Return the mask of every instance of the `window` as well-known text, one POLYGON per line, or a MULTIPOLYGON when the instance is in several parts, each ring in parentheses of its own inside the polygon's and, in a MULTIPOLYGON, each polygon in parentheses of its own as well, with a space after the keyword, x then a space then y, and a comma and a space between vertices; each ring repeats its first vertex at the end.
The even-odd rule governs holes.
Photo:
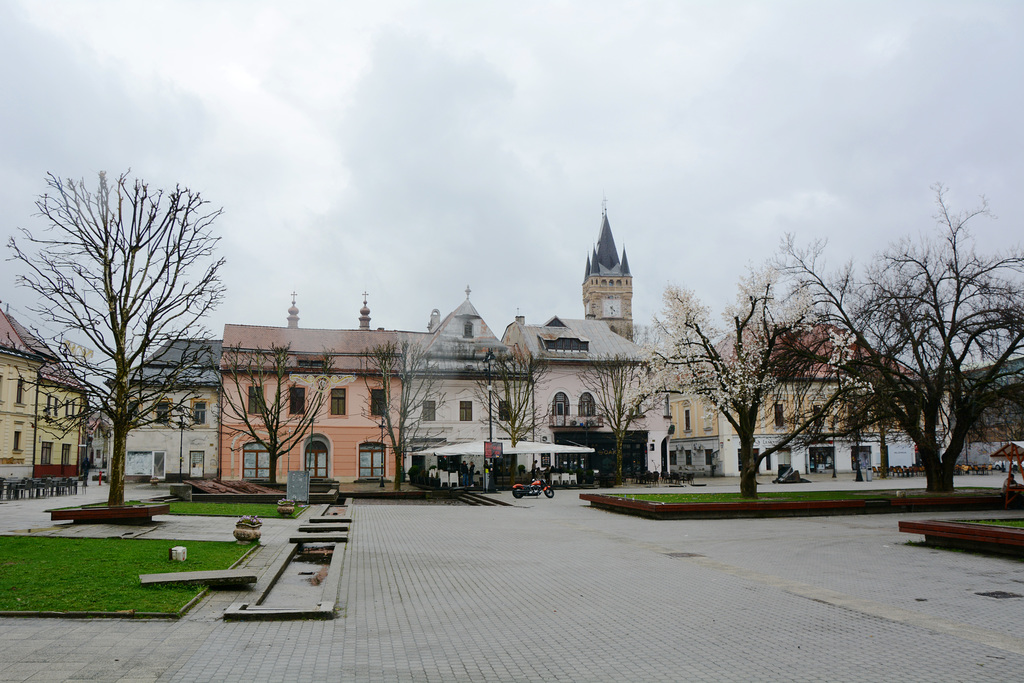
POLYGON ((346 389, 342 388, 336 388, 331 390, 330 415, 346 415, 346 389))
POLYGON ((13 451, 21 451, 21 432, 16 430, 13 434, 13 451))
POLYGON ((712 414, 711 410, 709 406, 705 405, 703 415, 704 431, 712 431, 712 414))
POLYGON ((69 399, 65 404, 65 417, 73 417, 76 413, 76 403, 74 399, 69 399))
POLYGON ((552 408, 554 416, 565 416, 569 414, 569 405, 568 398, 564 392, 557 392, 553 400, 552 408))
POLYGON ((56 397, 47 394, 46 399, 45 415, 48 417, 56 417, 58 409, 58 403, 56 397))
POLYGON ((156 422, 163 424, 168 424, 170 417, 170 402, 163 401, 156 405, 156 422))
POLYGON ((691 415, 689 409, 684 409, 684 431, 689 432, 691 431, 691 415))
POLYGON ((593 396, 589 392, 585 392, 580 396, 579 403, 579 415, 582 417, 591 417, 595 415, 595 404, 593 396))
POLYGON ((784 420, 783 407, 782 403, 774 403, 774 424, 776 428, 780 428, 784 426, 785 422, 784 420))
POLYGON ((686 450, 684 451, 685 455, 685 462, 686 466, 692 466, 692 451, 690 450, 686 450))
POLYGON ((194 424, 206 424, 207 401, 194 401, 192 405, 192 419, 194 424))
POLYGON ((40 459, 40 465, 50 465, 52 457, 52 442, 41 442, 40 459))
POLYGON ((423 403, 421 419, 424 421, 436 421, 436 402, 433 400, 425 400, 423 403))
POLYGON ((270 473, 269 464, 269 454, 266 449, 257 444, 246 444, 243 449, 243 478, 269 478, 270 473))
POLYGON ((473 406, 472 401, 460 401, 460 421, 472 421, 473 417, 473 406))
POLYGON ((509 405, 507 401, 499 398, 498 405, 498 419, 502 421, 510 421, 510 416, 509 405))
POLYGON ((61 465, 71 465, 71 444, 62 444, 61 459, 61 465))
POLYGON ((387 406, 386 398, 384 389, 371 389, 370 408, 371 415, 378 416, 384 416, 387 406))
POLYGON ((305 414, 306 410, 305 391, 305 387, 296 387, 294 386, 289 388, 289 404, 290 414, 297 415, 305 414))
POLYGON ((24 380, 20 378, 17 380, 16 393, 16 397, 15 402, 19 404, 24 404, 24 380))
POLYGON ((248 414, 259 414, 264 405, 264 401, 263 388, 258 385, 251 385, 248 390, 248 397, 247 410, 248 414))
POLYGON ((669 464, 673 466, 677 465, 677 452, 675 451, 671 451, 669 455, 669 460, 670 460, 669 464))
POLYGON ((473 324, 471 321, 467 321, 464 325, 464 338, 473 338, 473 324))

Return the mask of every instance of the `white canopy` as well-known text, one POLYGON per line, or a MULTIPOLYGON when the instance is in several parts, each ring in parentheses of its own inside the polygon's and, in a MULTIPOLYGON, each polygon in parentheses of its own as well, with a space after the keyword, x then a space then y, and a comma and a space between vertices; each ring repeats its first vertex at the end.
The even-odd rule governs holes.
MULTIPOLYGON (((541 454, 545 453, 558 454, 577 454, 594 453, 594 448, 549 443, 520 441, 513 447, 510 440, 499 440, 503 447, 503 454, 541 454)), ((432 454, 440 456, 460 455, 465 456, 483 456, 485 441, 472 441, 474 442, 456 443, 422 451, 416 454, 432 454)))

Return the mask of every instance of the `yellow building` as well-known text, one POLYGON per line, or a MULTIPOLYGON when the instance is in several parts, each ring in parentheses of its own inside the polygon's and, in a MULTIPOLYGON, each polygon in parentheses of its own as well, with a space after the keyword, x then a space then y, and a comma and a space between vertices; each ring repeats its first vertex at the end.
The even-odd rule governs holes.
POLYGON ((57 355, 10 315, 0 312, 0 462, 0 476, 42 477, 47 476, 75 476, 80 472, 82 432, 80 419, 86 404, 83 388, 57 355))

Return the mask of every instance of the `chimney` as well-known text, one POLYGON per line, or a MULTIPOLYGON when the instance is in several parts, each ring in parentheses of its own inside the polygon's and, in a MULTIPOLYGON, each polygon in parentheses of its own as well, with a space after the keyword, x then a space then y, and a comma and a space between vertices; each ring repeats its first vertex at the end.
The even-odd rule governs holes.
POLYGON ((516 317, 515 315, 515 322, 520 325, 525 325, 525 316, 521 315, 517 315, 516 317))

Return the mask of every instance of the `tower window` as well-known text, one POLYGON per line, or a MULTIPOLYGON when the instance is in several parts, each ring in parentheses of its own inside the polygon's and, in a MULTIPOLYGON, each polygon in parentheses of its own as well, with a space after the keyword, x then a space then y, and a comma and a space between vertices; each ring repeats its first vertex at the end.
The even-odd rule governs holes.
POLYGON ((473 338, 473 324, 470 320, 464 324, 464 338, 473 338))

